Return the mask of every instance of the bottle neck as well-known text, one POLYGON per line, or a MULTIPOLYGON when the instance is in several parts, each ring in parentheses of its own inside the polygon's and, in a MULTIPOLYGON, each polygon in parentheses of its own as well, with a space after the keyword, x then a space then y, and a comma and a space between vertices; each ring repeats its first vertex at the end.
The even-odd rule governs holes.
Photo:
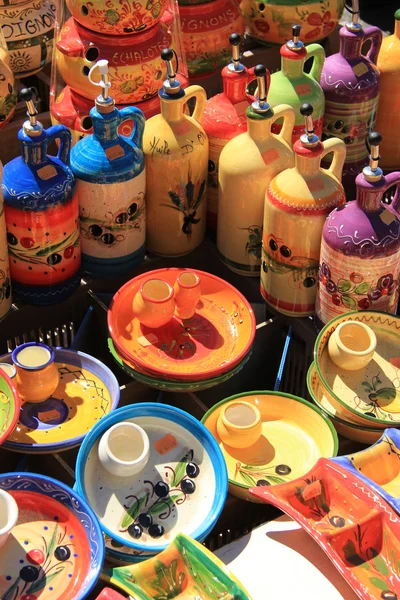
POLYGON ((255 117, 247 117, 248 128, 248 132, 251 138, 257 143, 264 143, 271 135, 271 119, 266 116, 258 115, 255 117))
POLYGON ((363 38, 363 34, 362 30, 359 34, 355 34, 348 32, 344 27, 345 31, 340 35, 340 54, 347 59, 353 59, 361 57, 361 53, 363 38))
POLYGON ((248 81, 247 70, 244 69, 240 72, 230 71, 227 66, 222 72, 223 76, 223 92, 224 94, 232 104, 235 104, 243 101, 247 98, 246 94, 246 90, 248 81))
POLYGON ((383 195, 383 191, 379 188, 377 189, 364 187, 361 185, 357 185, 356 200, 361 209, 367 212, 378 212, 381 208, 381 204, 383 195))
POLYGON ((120 121, 118 109, 114 109, 110 114, 100 114, 96 109, 92 109, 91 114, 93 125, 94 136, 99 140, 101 144, 107 144, 119 139, 118 128, 120 124, 120 121))
POLYGON ((398 20, 396 17, 395 21, 395 25, 394 34, 400 41, 400 14, 398 20))
POLYGON ((40 141, 38 138, 27 141, 21 140, 21 155, 25 163, 29 165, 37 165, 37 166, 45 164, 47 161, 47 144, 45 143, 46 137, 42 135, 40 141))
POLYGON ((282 56, 281 61, 281 68, 282 72, 286 77, 294 79, 299 78, 303 75, 304 71, 303 66, 304 68, 304 60, 300 59, 292 59, 282 56))
POLYGON ((177 121, 182 120, 183 116, 183 112, 184 102, 183 103, 184 96, 176 99, 167 100, 160 97, 161 114, 166 121, 177 121))
POLYGON ((320 172, 320 159, 319 155, 314 158, 310 157, 302 156, 295 152, 295 165, 300 174, 304 177, 307 178, 314 176, 320 172))

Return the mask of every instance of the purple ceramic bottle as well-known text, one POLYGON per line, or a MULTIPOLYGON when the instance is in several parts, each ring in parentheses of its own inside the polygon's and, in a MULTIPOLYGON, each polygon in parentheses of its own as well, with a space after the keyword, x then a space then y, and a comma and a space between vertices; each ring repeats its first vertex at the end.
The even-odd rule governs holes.
POLYGON ((386 176, 378 166, 379 154, 379 145, 382 139, 380 133, 371 133, 368 138, 371 148, 370 163, 356 179, 357 193, 356 200, 335 209, 327 217, 323 231, 320 260, 319 279, 319 286, 316 307, 317 318, 324 324, 339 314, 354 310, 376 310, 395 314, 398 302, 400 266, 400 216, 398 211, 400 207, 400 172, 393 172, 386 176), (395 195, 390 205, 381 203, 384 193, 391 187, 397 185, 395 195))
POLYGON ((374 128, 376 114, 379 96, 379 73, 376 64, 382 40, 382 33, 380 29, 374 26, 368 27, 364 30, 358 22, 358 0, 353 1, 353 20, 340 29, 340 52, 330 56, 326 59, 322 72, 320 82, 325 95, 325 111, 323 129, 323 139, 338 137, 345 141, 347 149, 347 156, 343 171, 342 181, 348 198, 354 197, 355 189, 355 179, 358 174, 368 162, 368 153, 365 143, 366 137, 374 128), (362 47, 367 40, 371 40, 371 46, 366 56, 362 55, 362 47))

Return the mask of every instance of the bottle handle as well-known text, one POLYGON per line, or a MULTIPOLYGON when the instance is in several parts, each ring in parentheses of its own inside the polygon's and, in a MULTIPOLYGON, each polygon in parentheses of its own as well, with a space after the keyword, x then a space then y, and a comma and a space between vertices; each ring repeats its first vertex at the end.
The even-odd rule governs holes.
POLYGON ((398 219, 400 219, 400 172, 393 172, 385 176, 386 181, 385 191, 396 184, 396 189, 394 197, 390 205, 382 203, 380 205, 391 213, 398 219))
POLYGON ((380 48, 382 41, 382 32, 377 26, 372 26, 365 28, 363 39, 363 45, 366 41, 371 40, 371 46, 366 56, 372 63, 376 65, 380 48))
POLYGON ((44 130, 47 137, 46 142, 46 153, 47 151, 47 145, 52 141, 60 140, 60 142, 57 157, 59 160, 68 166, 70 166, 70 155, 72 143, 71 132, 65 126, 61 125, 55 125, 45 130, 44 130))
POLYGON ((323 142, 324 149, 320 157, 321 161, 328 153, 333 152, 333 159, 330 167, 325 170, 331 172, 341 183, 343 167, 346 157, 346 146, 344 142, 338 138, 333 138, 327 140, 323 142))
POLYGON ((192 116, 200 125, 202 124, 207 97, 205 90, 201 86, 197 85, 190 85, 185 91, 184 104, 186 104, 190 99, 194 97, 196 101, 195 107, 192 116))
POLYGON ((281 131, 277 134, 272 134, 281 138, 292 148, 292 138, 293 130, 295 123, 295 111, 290 105, 286 104, 282 104, 277 106, 272 109, 274 114, 270 121, 271 125, 278 119, 283 117, 283 123, 281 131))
POLYGON ((145 117, 142 111, 138 108, 134 106, 129 106, 119 109, 120 124, 127 121, 132 120, 135 125, 130 136, 130 138, 135 145, 140 149, 142 149, 142 145, 145 123, 145 117))
POLYGON ((310 72, 310 76, 316 80, 319 83, 325 59, 325 51, 323 47, 319 44, 311 44, 306 47, 307 55, 305 62, 313 57, 313 63, 310 72))
MULTIPOLYGON (((248 93, 247 88, 250 83, 256 79, 256 76, 254 72, 255 67, 250 67, 252 68, 247 68, 246 79, 246 97, 250 103, 252 103, 256 100, 256 96, 248 93)), ((267 83, 266 81, 267 87, 266 89, 268 93, 270 82, 270 74, 268 70, 266 72, 267 83)))

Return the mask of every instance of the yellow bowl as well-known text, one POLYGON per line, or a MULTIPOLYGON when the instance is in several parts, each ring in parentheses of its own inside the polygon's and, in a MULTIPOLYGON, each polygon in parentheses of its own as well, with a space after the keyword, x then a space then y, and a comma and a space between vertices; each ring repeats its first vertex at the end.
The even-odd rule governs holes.
POLYGON ((216 439, 224 455, 228 471, 229 492, 236 497, 254 502, 259 500, 249 494, 249 489, 258 485, 270 485, 287 482, 302 476, 312 468, 320 457, 329 457, 336 456, 338 448, 338 440, 336 432, 331 422, 320 410, 304 399, 279 392, 255 391, 236 395, 223 400, 210 409, 204 416, 202 421, 216 439), (238 399, 254 405, 261 412, 262 428, 262 435, 256 443, 247 448, 231 448, 224 444, 218 434, 217 425, 221 410, 231 403, 236 403, 238 399))
POLYGON ((337 408, 333 405, 329 394, 322 384, 317 372, 314 361, 310 367, 307 376, 307 382, 308 390, 315 403, 332 421, 337 432, 344 437, 351 440, 366 444, 371 444, 377 441, 382 436, 382 428, 371 428, 368 421, 367 427, 347 420, 337 408))

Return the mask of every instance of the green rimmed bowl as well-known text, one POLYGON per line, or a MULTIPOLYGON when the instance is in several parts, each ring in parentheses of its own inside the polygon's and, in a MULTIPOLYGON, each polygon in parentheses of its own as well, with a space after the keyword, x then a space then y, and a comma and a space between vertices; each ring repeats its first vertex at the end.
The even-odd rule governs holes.
POLYGON ((20 411, 21 401, 17 390, 12 381, 4 371, 0 369, 0 445, 5 441, 8 436, 13 430, 18 420, 20 411))

